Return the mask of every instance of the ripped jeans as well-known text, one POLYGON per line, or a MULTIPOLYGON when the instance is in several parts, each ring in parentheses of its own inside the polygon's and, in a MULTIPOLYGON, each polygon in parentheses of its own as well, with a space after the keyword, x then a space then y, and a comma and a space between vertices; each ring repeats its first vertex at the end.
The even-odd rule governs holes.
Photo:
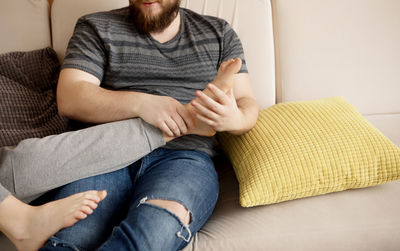
POLYGON ((114 172, 88 178, 77 181, 52 191, 45 195, 45 201, 41 198, 42 202, 59 199, 75 193, 93 189, 100 190, 106 189, 108 194, 104 201, 100 202, 98 208, 84 220, 80 221, 73 226, 60 231, 47 242, 41 250, 138 250, 142 251, 149 250, 153 251, 162 250, 179 250, 184 248, 195 234, 205 223, 211 215, 216 203, 219 191, 218 178, 211 159, 205 152, 188 150, 173 150, 160 148, 155 150, 138 161, 123 169, 114 172), (175 201, 184 206, 190 216, 190 221, 187 226, 174 214, 169 210, 147 202, 147 200, 157 199, 175 201))

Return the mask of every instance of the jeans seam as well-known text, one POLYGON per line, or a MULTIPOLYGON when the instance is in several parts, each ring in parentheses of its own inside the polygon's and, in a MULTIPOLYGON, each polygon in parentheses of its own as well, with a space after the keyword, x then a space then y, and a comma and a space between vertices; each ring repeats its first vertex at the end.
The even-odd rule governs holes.
POLYGON ((147 156, 145 156, 141 159, 143 160, 141 161, 139 169, 135 178, 134 183, 136 183, 139 178, 143 175, 143 170, 146 163, 147 165, 147 156))

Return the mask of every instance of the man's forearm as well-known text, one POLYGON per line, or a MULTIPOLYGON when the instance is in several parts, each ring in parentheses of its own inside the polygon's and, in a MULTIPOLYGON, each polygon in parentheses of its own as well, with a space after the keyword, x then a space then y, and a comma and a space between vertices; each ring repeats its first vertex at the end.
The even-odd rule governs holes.
POLYGON ((57 104, 60 115, 85 122, 98 124, 122 120, 139 117, 149 124, 160 129, 170 137, 176 137, 184 134, 193 127, 193 120, 190 114, 181 103, 172 97, 148 94, 139 92, 110 90, 100 87, 101 80, 95 76, 82 70, 68 68, 61 71, 57 88, 57 104))
POLYGON ((69 85, 58 90, 57 97, 58 108, 61 115, 81 121, 91 123, 103 123, 122 120, 131 118, 138 117, 138 111, 139 107, 143 102, 144 93, 125 91, 111 91, 91 83, 81 81, 83 82, 70 83, 69 85))
POLYGON ((246 97, 238 100, 237 99, 237 103, 238 107, 242 114, 240 121, 238 121, 238 128, 240 129, 229 131, 229 133, 236 135, 240 135, 245 133, 250 130, 254 127, 257 121, 259 109, 258 103, 255 99, 246 97))

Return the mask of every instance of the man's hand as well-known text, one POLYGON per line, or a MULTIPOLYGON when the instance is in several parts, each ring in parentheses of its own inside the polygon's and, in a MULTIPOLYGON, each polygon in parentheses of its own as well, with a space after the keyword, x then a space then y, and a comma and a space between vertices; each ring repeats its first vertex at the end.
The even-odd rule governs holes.
POLYGON ((194 129, 194 120, 192 116, 186 108, 179 102, 173 98, 167 96, 163 96, 151 95, 150 94, 143 96, 144 100, 141 102, 142 106, 138 110, 138 115, 144 120, 148 123, 160 129, 170 137, 177 137, 186 134, 190 130, 194 129))
POLYGON ((211 127, 216 131, 234 131, 240 129, 242 125, 242 121, 244 117, 236 102, 232 89, 226 94, 213 84, 209 84, 207 87, 216 97, 216 101, 206 95, 200 91, 196 91, 196 95, 202 103, 196 102, 195 100, 191 101, 192 106, 195 108, 196 118, 205 123, 211 127))

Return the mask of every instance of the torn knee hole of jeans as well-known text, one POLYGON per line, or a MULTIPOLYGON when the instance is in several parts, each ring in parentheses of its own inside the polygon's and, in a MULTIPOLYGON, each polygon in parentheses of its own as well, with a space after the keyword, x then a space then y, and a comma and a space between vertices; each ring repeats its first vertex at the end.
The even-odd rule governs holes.
POLYGON ((171 213, 177 217, 182 221, 182 224, 189 216, 188 226, 192 221, 192 212, 181 202, 173 200, 167 199, 152 198, 150 199, 149 200, 147 196, 140 200, 137 206, 138 207, 143 204, 150 204, 164 209, 171 213), (185 211, 185 215, 183 216, 183 220, 174 212, 169 209, 154 202, 148 202, 155 200, 162 201, 173 202, 174 204, 178 204, 183 207, 185 211))
MULTIPOLYGON (((192 212, 188 209, 186 207, 183 203, 175 201, 172 202, 178 203, 185 208, 186 214, 185 212, 185 216, 183 220, 173 212, 170 210, 154 203, 148 202, 148 198, 147 196, 143 198, 142 198, 138 204, 137 207, 138 207, 144 204, 154 206, 158 208, 162 209, 174 216, 177 219, 181 226, 181 228, 176 234, 178 238, 182 238, 185 242, 189 242, 191 238, 192 234, 190 229, 189 226, 192 221, 192 212), (186 221, 187 217, 190 217, 187 226, 184 222, 186 221), (183 233, 184 229, 185 229, 187 233, 187 237, 185 237, 183 233)), ((156 199, 159 200, 163 200, 167 201, 169 200, 161 199, 156 199)), ((153 198, 152 200, 157 200, 153 198)), ((173 201, 171 200, 170 200, 168 201, 173 201)))

